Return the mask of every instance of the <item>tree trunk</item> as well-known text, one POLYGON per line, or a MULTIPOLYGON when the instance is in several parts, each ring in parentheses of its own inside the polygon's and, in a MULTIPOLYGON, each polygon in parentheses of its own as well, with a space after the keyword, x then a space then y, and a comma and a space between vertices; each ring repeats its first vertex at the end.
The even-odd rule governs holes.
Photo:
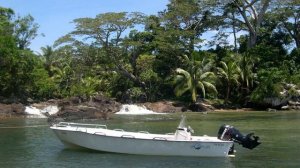
POLYGON ((194 37, 190 37, 189 50, 189 58, 193 57, 192 56, 192 54, 194 50, 194 45, 195 41, 194 43, 195 39, 194 37))
POLYGON ((234 51, 237 52, 238 51, 237 48, 237 43, 236 30, 236 26, 235 28, 236 24, 235 15, 233 11, 232 13, 233 17, 232 21, 233 19, 232 26, 234 38, 234 51))
POLYGON ((195 103, 196 103, 197 99, 197 90, 195 89, 197 89, 195 84, 193 82, 192 91, 192 102, 195 103))
POLYGON ((250 49, 254 47, 256 45, 257 41, 257 33, 255 32, 251 33, 249 35, 248 45, 248 49, 250 49))
POLYGON ((225 101, 225 103, 227 103, 229 99, 230 91, 230 83, 228 83, 226 96, 225 101))
POLYGON ((117 69, 115 69, 115 70, 125 77, 129 79, 139 86, 143 88, 144 89, 146 88, 146 84, 143 82, 137 77, 130 73, 121 66, 117 65, 117 69))
POLYGON ((135 50, 131 53, 130 63, 132 67, 133 71, 133 75, 136 76, 138 75, 137 69, 136 65, 137 67, 136 63, 138 56, 139 58, 140 53, 141 52, 137 49, 135 50))
POLYGON ((259 10, 255 7, 255 3, 259 1, 257 0, 258 1, 255 0, 251 2, 244 0, 242 6, 239 0, 235 0, 234 2, 238 10, 241 15, 248 30, 249 34, 249 38, 247 47, 249 49, 255 46, 257 41, 257 36, 259 32, 259 29, 264 18, 264 16, 270 4, 271 0, 266 0, 263 2, 262 2, 260 11, 256 11, 259 10), (252 15, 251 20, 247 15, 247 13, 250 13, 252 15))
POLYGON ((300 46, 300 36, 299 34, 299 39, 295 39, 296 42, 296 46, 299 50, 300 46))

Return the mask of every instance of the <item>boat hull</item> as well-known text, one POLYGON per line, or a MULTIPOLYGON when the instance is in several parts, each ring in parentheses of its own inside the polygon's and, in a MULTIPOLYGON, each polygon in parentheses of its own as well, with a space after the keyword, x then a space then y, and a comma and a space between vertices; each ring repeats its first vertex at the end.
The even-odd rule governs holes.
POLYGON ((61 141, 69 146, 78 146, 94 150, 109 152, 129 154, 146 155, 153 155, 176 156, 190 156, 213 157, 227 157, 233 142, 229 141, 212 142, 206 141, 171 141, 163 139, 140 139, 129 136, 117 137, 98 134, 93 134, 86 132, 80 131, 76 131, 64 130, 52 128, 57 136, 61 141))

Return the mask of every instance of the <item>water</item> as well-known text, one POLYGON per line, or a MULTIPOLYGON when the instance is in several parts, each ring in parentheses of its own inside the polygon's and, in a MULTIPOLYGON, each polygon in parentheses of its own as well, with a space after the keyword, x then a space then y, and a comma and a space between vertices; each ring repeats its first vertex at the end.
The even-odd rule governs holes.
MULTIPOLYGON (((235 158, 213 158, 179 157, 145 156, 106 153, 80 149, 66 149, 49 128, 43 125, 47 124, 45 119, 12 119, 0 120, 0 168, 20 167, 24 168, 41 167, 67 167, 74 168, 78 167, 125 168, 151 168, 156 167, 173 168, 178 167, 193 168, 197 167, 214 168, 256 168, 271 168, 275 167, 278 168, 300 167, 300 112, 248 112, 238 113, 235 112, 231 113, 210 113, 206 115, 195 113, 187 113, 187 123, 192 126, 197 136, 205 134, 215 136, 217 133, 219 126, 225 123, 233 125, 244 133, 253 132, 261 137, 262 144, 253 150, 249 150, 236 145, 237 154, 235 158), (29 127, 34 125, 39 125, 39 127, 29 127)), ((135 131, 146 130, 152 133, 160 133, 173 132, 178 124, 181 114, 168 114, 168 115, 124 116, 116 115, 112 120, 106 121, 92 121, 93 123, 106 124, 111 128, 121 128, 130 131, 135 131)))

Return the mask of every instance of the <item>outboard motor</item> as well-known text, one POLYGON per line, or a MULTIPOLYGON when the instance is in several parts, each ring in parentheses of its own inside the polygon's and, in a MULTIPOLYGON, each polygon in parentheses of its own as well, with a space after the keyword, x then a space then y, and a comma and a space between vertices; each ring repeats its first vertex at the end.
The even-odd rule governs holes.
POLYGON ((257 141, 260 139, 259 138, 258 136, 254 136, 254 133, 250 133, 245 136, 244 135, 240 133, 240 131, 236 129, 232 126, 228 125, 222 125, 219 130, 218 133, 218 139, 223 140, 225 140, 237 142, 237 143, 242 144, 242 146, 249 149, 253 149, 254 148, 260 144, 262 143, 257 141))

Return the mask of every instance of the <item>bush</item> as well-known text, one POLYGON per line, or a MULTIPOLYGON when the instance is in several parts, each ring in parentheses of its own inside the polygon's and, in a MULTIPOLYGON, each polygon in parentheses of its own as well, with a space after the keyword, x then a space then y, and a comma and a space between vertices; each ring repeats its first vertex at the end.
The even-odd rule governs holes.
POLYGON ((266 98, 279 97, 281 96, 280 93, 283 89, 283 83, 285 79, 285 73, 282 71, 276 68, 271 68, 269 69, 263 69, 258 72, 258 84, 257 86, 251 94, 250 99, 254 102, 261 102, 266 98))

